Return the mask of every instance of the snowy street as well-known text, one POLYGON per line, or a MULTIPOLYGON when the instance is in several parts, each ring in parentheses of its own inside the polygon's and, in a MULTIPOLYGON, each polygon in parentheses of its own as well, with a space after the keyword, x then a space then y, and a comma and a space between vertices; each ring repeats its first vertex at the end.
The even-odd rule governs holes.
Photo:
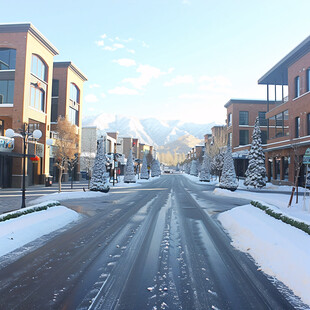
POLYGON ((225 228, 228 229, 229 224, 223 222, 231 220, 226 216, 232 208, 249 204, 249 200, 238 198, 238 194, 227 196, 213 193, 215 186, 204 183, 196 183, 181 175, 164 175, 159 178, 134 186, 119 186, 111 189, 108 194, 87 199, 74 199, 61 201, 63 205, 81 214, 79 219, 66 230, 60 233, 56 233, 47 241, 41 244, 38 240, 34 241, 34 250, 26 251, 33 244, 27 244, 24 249, 18 249, 15 260, 13 255, 0 257, 0 309, 177 309, 308 309, 287 287, 274 278, 267 276, 248 255, 234 248, 231 244, 231 240, 218 219, 218 214, 225 228))

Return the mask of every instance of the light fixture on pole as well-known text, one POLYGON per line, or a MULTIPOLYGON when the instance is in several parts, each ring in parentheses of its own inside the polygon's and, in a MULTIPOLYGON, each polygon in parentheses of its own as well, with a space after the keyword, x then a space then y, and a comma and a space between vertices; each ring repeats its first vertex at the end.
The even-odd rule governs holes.
POLYGON ((17 133, 12 129, 7 129, 5 133, 5 136, 10 138, 21 137, 23 140, 23 168, 22 189, 22 203, 21 208, 25 208, 26 207, 25 200, 25 195, 26 187, 25 182, 26 174, 25 176, 26 169, 25 164, 26 166, 26 143, 28 142, 28 138, 32 138, 36 140, 40 139, 42 136, 42 132, 38 129, 34 130, 33 133, 30 133, 27 127, 27 123, 24 123, 23 128, 20 132, 21 133, 17 133))

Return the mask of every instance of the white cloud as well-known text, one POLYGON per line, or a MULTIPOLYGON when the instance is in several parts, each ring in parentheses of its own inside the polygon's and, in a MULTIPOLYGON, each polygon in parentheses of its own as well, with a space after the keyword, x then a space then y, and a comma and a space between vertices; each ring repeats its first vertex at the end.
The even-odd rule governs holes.
POLYGON ((94 94, 89 94, 87 95, 86 95, 84 99, 86 100, 84 101, 90 103, 94 103, 98 102, 98 99, 96 95, 94 94))
POLYGON ((115 87, 115 88, 108 91, 108 93, 112 94, 123 95, 138 95, 138 91, 134 89, 130 89, 125 87, 115 87))
POLYGON ((114 43, 113 46, 113 47, 118 49, 126 47, 122 44, 118 43, 114 43))
POLYGON ((146 48, 147 48, 151 47, 143 41, 142 42, 142 46, 146 48))
POLYGON ((180 84, 192 84, 194 83, 194 79, 193 78, 191 75, 186 75, 180 76, 181 75, 177 76, 170 81, 165 83, 164 86, 172 86, 180 84))
POLYGON ((92 89, 93 88, 98 88, 101 86, 98 84, 92 84, 88 87, 92 89))
POLYGON ((149 65, 140 65, 136 71, 141 75, 137 78, 127 78, 123 80, 124 83, 128 83, 132 84, 133 87, 137 89, 141 89, 148 84, 152 79, 156 79, 162 75, 168 74, 172 72, 173 68, 170 68, 168 72, 162 72, 159 68, 153 67, 149 65))
POLYGON ((114 48, 110 46, 107 46, 103 48, 103 50, 112 51, 118 50, 116 49, 118 48, 114 48))
POLYGON ((131 66, 135 66, 136 64, 135 60, 131 59, 127 59, 123 58, 124 59, 113 60, 113 62, 117 63, 121 66, 129 67, 131 66))
POLYGON ((104 41, 102 40, 98 40, 100 41, 95 41, 95 44, 98 46, 104 46, 104 41))
POLYGON ((182 3, 188 5, 190 5, 192 3, 188 0, 183 0, 182 3))
POLYGON ((131 49, 127 49, 128 52, 132 54, 135 54, 135 50, 131 49))
POLYGON ((104 93, 102 93, 100 94, 101 98, 106 98, 106 94, 104 93))
POLYGON ((103 39, 107 38, 107 35, 105 34, 101 35, 100 37, 103 39))

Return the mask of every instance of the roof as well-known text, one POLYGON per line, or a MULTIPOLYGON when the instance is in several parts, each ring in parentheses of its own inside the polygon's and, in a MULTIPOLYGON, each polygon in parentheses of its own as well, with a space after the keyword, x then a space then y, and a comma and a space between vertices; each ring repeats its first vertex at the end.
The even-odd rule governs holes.
MULTIPOLYGON (((265 100, 261 100, 245 99, 231 99, 223 106, 227 108, 228 107, 232 104, 236 103, 239 104, 267 104, 267 101, 265 100)), ((271 103, 273 102, 268 102, 271 103)))
POLYGON ((66 61, 68 62, 54 62, 53 66, 55 67, 53 68, 69 68, 73 70, 83 81, 87 81, 88 80, 86 76, 70 61, 66 61))
POLYGON ((288 85, 288 68, 306 54, 310 52, 310 36, 309 36, 303 41, 287 55, 281 60, 265 74, 258 80, 258 84, 265 84, 288 85))
POLYGON ((31 33, 34 37, 48 49, 54 56, 59 54, 59 52, 39 31, 30 23, 9 23, 7 24, 0 24, 0 33, 10 33, 27 32, 31 33))

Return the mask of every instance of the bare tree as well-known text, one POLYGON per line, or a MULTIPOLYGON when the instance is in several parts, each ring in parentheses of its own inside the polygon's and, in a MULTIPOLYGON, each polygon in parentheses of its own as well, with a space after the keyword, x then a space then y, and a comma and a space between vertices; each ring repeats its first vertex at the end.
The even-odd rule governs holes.
POLYGON ((61 192, 61 184, 62 176, 65 170, 68 169, 68 164, 74 162, 76 155, 78 151, 78 138, 77 131, 76 127, 63 117, 59 116, 57 121, 57 125, 56 130, 58 136, 55 142, 55 149, 54 153, 56 160, 55 165, 59 170, 58 191, 61 192))
POLYGON ((300 171, 303 164, 303 157, 304 153, 302 148, 296 144, 292 144, 291 148, 292 147, 294 159, 294 181, 295 181, 293 186, 290 200, 288 206, 289 208, 291 205, 292 199, 295 191, 296 189, 296 205, 298 202, 298 182, 300 174, 300 171))

